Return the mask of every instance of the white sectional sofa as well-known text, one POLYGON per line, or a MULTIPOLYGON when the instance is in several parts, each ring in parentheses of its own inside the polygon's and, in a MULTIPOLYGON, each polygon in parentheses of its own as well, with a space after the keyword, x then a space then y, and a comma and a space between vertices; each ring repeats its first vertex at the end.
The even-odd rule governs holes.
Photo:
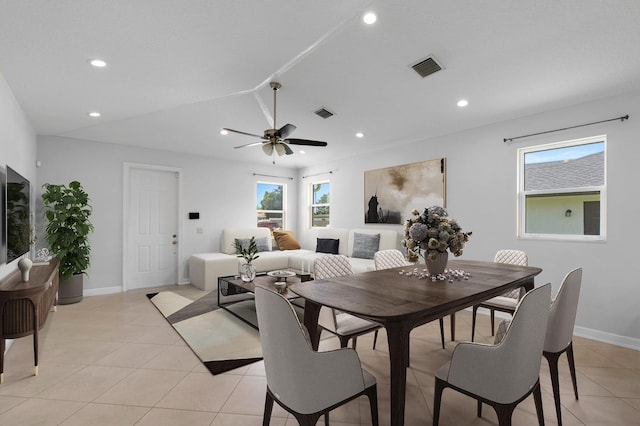
POLYGON ((219 277, 237 274, 239 265, 245 261, 235 255, 235 240, 253 238, 259 239, 266 239, 266 251, 259 251, 259 257, 253 263, 258 273, 282 269, 290 269, 300 272, 313 274, 313 261, 319 256, 326 256, 331 254, 316 252, 316 238, 338 240, 338 253, 348 257, 354 273, 374 270, 374 264, 372 259, 352 256, 356 248, 356 256, 367 256, 375 246, 375 239, 379 238, 376 250, 393 249, 399 248, 399 233, 392 230, 366 229, 325 228, 314 229, 313 246, 294 250, 280 250, 272 239, 269 229, 265 228, 226 228, 222 233, 220 252, 202 253, 190 256, 189 265, 189 274, 191 283, 201 289, 206 290, 213 290, 217 288, 217 282, 219 277))

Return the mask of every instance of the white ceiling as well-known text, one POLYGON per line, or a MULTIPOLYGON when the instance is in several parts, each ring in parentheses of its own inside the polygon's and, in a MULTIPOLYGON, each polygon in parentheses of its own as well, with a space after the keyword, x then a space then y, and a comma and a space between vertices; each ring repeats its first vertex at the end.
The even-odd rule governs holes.
POLYGON ((260 147, 232 148, 255 140, 238 134, 219 135, 220 128, 227 127, 258 134, 271 127, 266 115, 272 115, 272 92, 267 83, 279 80, 277 128, 289 122, 298 127, 291 137, 328 141, 328 148, 308 147, 306 155, 296 154, 275 159, 278 166, 298 167, 471 128, 640 89, 640 55, 632 52, 640 46, 640 1, 602 0, 447 0, 322 0, 223 1, 201 0, 0 0, 0 70, 38 133, 270 164, 260 147), (410 67, 432 54, 445 69, 422 79, 410 67), (366 26, 360 18, 368 10, 377 12, 378 23, 366 26), (103 70, 90 67, 87 61, 98 56, 109 63, 103 70), (312 113, 323 106, 336 114, 325 120, 312 113), (462 109, 455 104, 461 98, 469 99, 469 106, 462 109), (87 117, 93 109, 103 113, 98 119, 87 117), (366 134, 361 140, 353 135, 359 130, 366 134))

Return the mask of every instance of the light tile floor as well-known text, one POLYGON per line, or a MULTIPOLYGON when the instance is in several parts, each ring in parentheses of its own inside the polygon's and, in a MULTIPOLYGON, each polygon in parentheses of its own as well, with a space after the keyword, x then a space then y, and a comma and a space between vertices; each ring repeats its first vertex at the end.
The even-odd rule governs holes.
MULTIPOLYGON (((32 338, 17 339, 7 354, 5 364, 5 383, 0 386, 0 425, 179 425, 248 426, 261 424, 266 383, 263 364, 259 362, 218 376, 212 376, 145 296, 150 289, 111 295, 87 297, 78 304, 61 306, 49 318, 41 333, 39 376, 33 376, 32 338)), ((561 383, 564 425, 640 425, 640 352, 576 337, 574 341, 580 401, 574 400, 565 356, 561 358, 561 383)), ((431 425, 434 380, 433 371, 447 361, 456 343, 447 341, 446 350, 441 349, 437 321, 415 329, 411 336, 411 366, 407 372, 406 425, 431 425)), ((358 351, 364 366, 377 377, 379 385, 379 413, 382 426, 389 424, 389 369, 386 336, 382 330, 376 350, 371 350, 372 334, 358 338, 358 351)), ((482 418, 477 418, 475 401, 448 389, 444 394, 441 415, 441 425, 497 425, 497 419, 490 407, 485 407, 482 418)), ((335 410, 331 415, 331 425, 352 426, 370 424, 368 401, 363 397, 335 410)), ((557 424, 547 365, 542 361, 541 379, 546 424, 557 424)), ((519 405, 514 415, 514 425, 537 425, 533 401, 531 397, 519 405)), ((469 339, 471 315, 465 311, 457 314, 457 339, 469 339)), ((298 423, 276 405, 271 424, 275 426, 291 426, 298 423)), ((189 285, 177 287, 165 287, 195 300, 205 293, 189 285)), ((491 342, 488 317, 482 315, 478 321, 480 341, 491 342)), ((320 349, 338 347, 337 338, 324 339, 320 349)))

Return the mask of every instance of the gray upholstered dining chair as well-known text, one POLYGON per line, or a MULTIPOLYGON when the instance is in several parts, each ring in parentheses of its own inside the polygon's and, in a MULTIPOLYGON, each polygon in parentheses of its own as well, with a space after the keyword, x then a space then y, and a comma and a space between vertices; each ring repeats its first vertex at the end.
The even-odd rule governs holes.
POLYGON ((433 425, 437 426, 439 422, 440 408, 443 390, 449 387, 473 398, 478 401, 477 415, 481 417, 483 403, 491 405, 497 413, 499 425, 511 425, 512 414, 517 405, 533 392, 539 424, 544 425, 544 421, 539 376, 540 365, 547 328, 551 290, 551 284, 546 284, 527 293, 520 301, 502 340, 498 344, 460 343, 455 347, 450 362, 436 370, 435 379, 433 425))
POLYGON ((283 296, 258 286, 255 292, 256 307, 267 382, 267 389, 263 419, 263 425, 269 426, 274 400, 295 417, 301 426, 313 426, 324 414, 325 426, 329 426, 329 411, 362 395, 367 396, 370 404, 372 424, 378 426, 377 386, 375 377, 362 368, 358 355, 353 349, 345 348, 324 352, 317 352, 312 349, 306 328, 301 324, 292 306, 283 296))
MULTIPOLYGON (((327 331, 337 336, 340 341, 341 347, 347 347, 348 341, 353 338, 353 349, 356 349, 357 337, 375 330, 373 348, 374 350, 377 342, 378 331, 382 326, 379 324, 342 312, 338 312, 331 308, 323 306, 320 311, 318 321, 318 325, 327 331)), ((347 257, 343 255, 332 255, 319 257, 314 262, 314 276, 315 280, 327 279, 352 274, 352 269, 347 257)))
MULTIPOLYGON (((495 324, 495 311, 499 311, 513 314, 513 313, 518 302, 525 292, 523 288, 517 288, 506 293, 488 300, 478 305, 473 306, 472 313, 472 328, 471 341, 474 341, 477 310, 479 307, 490 309, 491 335, 494 336, 495 324)), ((520 250, 506 249, 498 250, 494 258, 494 262, 512 264, 524 266, 528 266, 528 258, 526 253, 520 250)))
MULTIPOLYGON (((396 249, 387 249, 379 251, 374 254, 374 264, 376 270, 380 270, 406 266, 411 266, 412 264, 406 260, 402 252, 396 249)), ((445 349, 444 324, 443 318, 440 318, 439 321, 441 338, 442 348, 445 349)), ((451 314, 451 324, 452 328, 455 327, 455 323, 454 314, 451 314)), ((454 335, 452 330, 452 341, 454 335)))
POLYGON ((572 344, 573 333, 582 278, 582 268, 576 268, 568 273, 564 278, 560 287, 551 305, 543 354, 549 365, 558 424, 562 426, 558 367, 559 356, 566 352, 576 400, 578 400, 578 393, 575 367, 572 344))

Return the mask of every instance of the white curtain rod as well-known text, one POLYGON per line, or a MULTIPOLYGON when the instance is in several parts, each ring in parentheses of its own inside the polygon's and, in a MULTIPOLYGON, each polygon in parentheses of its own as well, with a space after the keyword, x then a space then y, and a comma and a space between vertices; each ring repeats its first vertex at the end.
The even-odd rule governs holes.
POLYGON ((318 175, 328 174, 332 174, 334 170, 331 170, 327 172, 323 172, 309 175, 305 175, 301 178, 305 179, 309 177, 320 176, 318 175))
POLYGON ((291 180, 295 179, 292 177, 288 177, 272 175, 262 174, 257 173, 253 173, 253 176, 257 176, 268 177, 286 179, 291 180))

